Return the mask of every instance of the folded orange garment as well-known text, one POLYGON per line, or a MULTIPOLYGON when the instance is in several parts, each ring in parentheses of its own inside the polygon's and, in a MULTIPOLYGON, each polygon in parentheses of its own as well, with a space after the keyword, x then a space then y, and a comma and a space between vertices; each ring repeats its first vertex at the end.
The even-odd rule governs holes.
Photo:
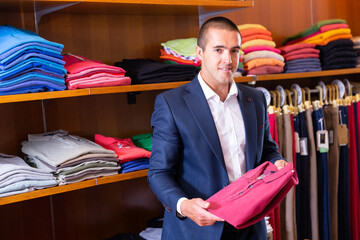
POLYGON ((263 25, 257 24, 241 24, 243 25, 239 25, 237 26, 240 32, 241 31, 247 29, 253 28, 266 29, 263 25))
POLYGON ((262 39, 271 41, 273 40, 271 36, 259 34, 254 34, 256 35, 253 35, 245 37, 242 38, 242 43, 244 43, 251 40, 258 39, 262 39))
POLYGON ((339 34, 341 35, 336 35, 325 40, 325 42, 324 40, 322 44, 317 44, 320 45, 325 45, 329 43, 330 42, 341 39, 350 39, 352 38, 352 34, 339 34))
POLYGON ((164 61, 168 60, 176 62, 180 64, 185 64, 190 65, 199 66, 201 65, 201 61, 200 61, 197 63, 191 60, 186 60, 175 56, 167 53, 162 49, 160 49, 161 53, 160 59, 164 61))
POLYGON ((248 71, 256 67, 259 67, 265 65, 282 66, 282 68, 285 64, 284 62, 277 59, 271 58, 257 58, 245 63, 244 65, 244 69, 247 71, 248 71))
POLYGON ((241 35, 243 38, 246 37, 253 35, 258 34, 264 35, 271 36, 271 32, 265 29, 255 28, 249 28, 251 29, 247 29, 240 31, 241 35))

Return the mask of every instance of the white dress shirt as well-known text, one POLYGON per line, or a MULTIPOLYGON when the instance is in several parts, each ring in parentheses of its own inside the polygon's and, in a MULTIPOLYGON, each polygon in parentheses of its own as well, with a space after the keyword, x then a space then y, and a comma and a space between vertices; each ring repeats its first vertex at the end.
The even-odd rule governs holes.
MULTIPOLYGON (((227 97, 224 102, 221 101, 219 96, 206 84, 199 72, 198 79, 207 101, 214 121, 219 138, 224 158, 226 168, 230 183, 242 176, 246 171, 245 148, 245 131, 243 119, 239 104, 237 99, 238 89, 234 81, 232 83, 227 97)), ((177 204, 177 210, 181 215, 180 207, 181 203, 187 198, 180 198, 177 204)))
POLYGON ((198 79, 208 103, 213 117, 219 138, 230 183, 242 176, 246 172, 245 149, 245 131, 243 119, 239 104, 237 99, 238 89, 234 81, 232 83, 227 97, 224 102, 220 101, 220 97, 205 83, 200 74, 198 74, 198 79))

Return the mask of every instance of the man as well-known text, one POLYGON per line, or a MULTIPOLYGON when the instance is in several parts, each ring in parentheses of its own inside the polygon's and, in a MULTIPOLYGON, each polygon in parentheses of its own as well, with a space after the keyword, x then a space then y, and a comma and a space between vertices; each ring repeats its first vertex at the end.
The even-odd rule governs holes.
MULTIPOLYGON (((197 56, 202 60, 201 73, 189 83, 158 95, 155 104, 155 110, 152 117, 153 137, 153 145, 148 176, 149 184, 153 191, 165 208, 162 239, 181 240, 192 239, 196 240, 227 239, 266 239, 266 229, 264 220, 244 229, 239 230, 234 228, 223 220, 207 211, 209 204, 205 200, 241 176, 247 171, 256 167, 265 161, 271 161, 280 168, 286 163, 277 151, 276 145, 270 136, 267 109, 263 93, 250 87, 235 84, 233 77, 239 62, 241 38, 239 31, 234 23, 224 17, 216 17, 206 21, 199 31, 198 42, 196 49, 197 56)), ((237 209, 233 214, 241 214, 241 209, 237 209)))

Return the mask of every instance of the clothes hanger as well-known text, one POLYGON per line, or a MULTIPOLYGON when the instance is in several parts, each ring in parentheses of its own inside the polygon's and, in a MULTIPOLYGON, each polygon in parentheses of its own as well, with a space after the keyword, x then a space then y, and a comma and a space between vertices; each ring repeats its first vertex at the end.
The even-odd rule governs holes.
POLYGON ((268 106, 268 112, 269 114, 273 114, 276 113, 276 93, 273 91, 269 91, 270 95, 271 95, 271 99, 270 106, 268 106))
POLYGON ((293 92, 294 100, 294 107, 293 105, 294 110, 294 114, 297 115, 299 111, 299 107, 300 105, 298 103, 298 91, 294 88, 292 88, 291 91, 293 92))
POLYGON ((322 108, 323 104, 324 106, 323 99, 323 89, 322 87, 318 85, 319 86, 316 86, 317 91, 318 89, 319 95, 319 99, 314 101, 313 104, 315 110, 322 108))
POLYGON ((293 114, 294 112, 291 95, 291 92, 287 89, 284 90, 286 97, 287 95, 288 104, 285 103, 285 105, 283 107, 284 114, 293 114))
POLYGON ((310 89, 308 87, 304 87, 304 91, 306 91, 307 95, 307 100, 304 101, 305 110, 306 109, 312 109, 311 94, 310 89))

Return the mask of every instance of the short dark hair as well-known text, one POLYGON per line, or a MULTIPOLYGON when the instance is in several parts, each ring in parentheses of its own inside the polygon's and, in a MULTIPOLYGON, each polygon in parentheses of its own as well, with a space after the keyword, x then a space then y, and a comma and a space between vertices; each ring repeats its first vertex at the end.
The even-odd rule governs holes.
POLYGON ((225 30, 234 31, 238 32, 241 36, 240 32, 235 23, 233 23, 230 19, 223 17, 215 17, 208 19, 201 27, 199 31, 197 42, 197 45, 204 50, 205 50, 206 42, 206 34, 210 28, 225 29, 225 30))

